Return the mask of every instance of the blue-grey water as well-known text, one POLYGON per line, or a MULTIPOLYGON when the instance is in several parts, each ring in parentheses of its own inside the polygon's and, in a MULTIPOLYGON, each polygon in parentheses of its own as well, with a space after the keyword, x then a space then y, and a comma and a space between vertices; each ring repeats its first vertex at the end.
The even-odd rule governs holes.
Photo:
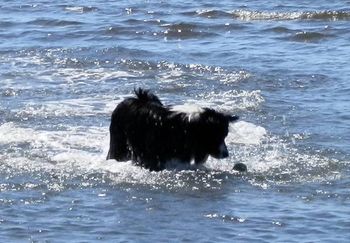
POLYGON ((39 1, 2 0, 0 5, 0 242, 210 242, 349 242, 350 234, 350 0, 329 1, 250 1, 209 0, 191 1, 108 1, 104 0, 74 1, 39 1), (171 168, 159 173, 148 171, 126 162, 105 161, 109 140, 108 127, 111 112, 120 101, 131 94, 134 87, 150 88, 167 104, 194 103, 241 116, 240 122, 232 125, 227 140, 231 157, 224 160, 209 159, 204 168, 171 168), (249 173, 241 174, 232 171, 233 163, 242 162, 248 166, 249 173))

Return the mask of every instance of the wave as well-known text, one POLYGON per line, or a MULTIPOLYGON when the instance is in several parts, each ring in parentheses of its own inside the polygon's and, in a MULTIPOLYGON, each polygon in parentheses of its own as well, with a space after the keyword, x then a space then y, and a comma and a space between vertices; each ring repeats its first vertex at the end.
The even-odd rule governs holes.
POLYGON ((213 10, 199 10, 195 12, 190 12, 186 13, 196 15, 207 18, 233 18, 247 21, 254 20, 313 20, 336 21, 346 20, 350 20, 350 12, 348 11, 335 10, 313 11, 306 11, 276 12, 264 11, 246 10, 240 9, 238 10, 229 11, 213 10))
POLYGON ((215 32, 211 31, 210 32, 205 29, 201 24, 197 23, 177 23, 173 24, 164 24, 160 26, 167 29, 162 33, 168 38, 173 38, 186 39, 212 37, 217 35, 215 32))
POLYGON ((130 18, 123 21, 119 24, 110 26, 106 28, 104 27, 100 30, 101 36, 124 36, 131 39, 136 38, 162 38, 163 40, 184 39, 194 39, 215 37, 215 36, 219 35, 218 30, 223 30, 238 28, 238 27, 233 25, 229 26, 224 26, 225 28, 221 26, 214 26, 198 22, 178 22, 172 23, 161 19, 139 20, 132 18, 130 18))
POLYGON ((302 42, 315 42, 332 37, 332 35, 317 32, 301 31, 303 32, 298 32, 293 35, 294 36, 287 38, 293 41, 302 42))
POLYGON ((56 19, 39 18, 37 19, 32 21, 26 22, 26 24, 33 25, 37 25, 45 27, 60 27, 71 26, 82 25, 85 23, 78 21, 72 21, 56 19))
POLYGON ((277 33, 292 33, 294 30, 288 28, 283 26, 276 26, 278 27, 268 28, 267 31, 269 31, 277 33))
POLYGON ((21 92, 20 91, 12 88, 3 88, 5 89, 0 89, 0 96, 5 97, 12 97, 17 95, 21 92))
POLYGON ((6 28, 16 26, 18 23, 11 21, 6 21, 0 20, 0 28, 6 28))
POLYGON ((186 14, 193 15, 198 15, 202 17, 209 18, 219 18, 232 17, 231 13, 219 10, 201 10, 193 12, 189 12, 186 14))
POLYGON ((305 19, 324 20, 333 21, 346 20, 350 20, 350 12, 348 11, 337 11, 325 10, 327 11, 311 12, 307 12, 303 13, 302 18, 305 19))
POLYGON ((257 108, 265 101, 259 90, 249 91, 244 91, 228 90, 230 91, 216 92, 215 91, 209 92, 204 92, 198 95, 196 100, 191 99, 186 102, 192 103, 196 103, 202 106, 215 108, 222 111, 231 113, 240 111, 245 110, 253 110, 257 108))
POLYGON ((90 6, 61 6, 63 7, 65 11, 69 12, 82 14, 85 13, 94 12, 100 10, 96 7, 90 6))

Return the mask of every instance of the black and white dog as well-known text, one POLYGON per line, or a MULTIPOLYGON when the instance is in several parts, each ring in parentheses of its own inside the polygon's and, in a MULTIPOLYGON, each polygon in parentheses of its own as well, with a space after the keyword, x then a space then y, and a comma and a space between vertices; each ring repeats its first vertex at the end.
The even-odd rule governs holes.
POLYGON ((157 96, 146 90, 140 88, 135 91, 136 97, 127 98, 116 107, 111 117, 110 132, 110 146, 107 159, 115 159, 118 161, 132 160, 137 164, 154 171, 164 170, 166 162, 173 160, 177 160, 183 163, 190 164, 193 159, 196 164, 201 164, 205 162, 209 155, 217 159, 226 158, 229 154, 224 140, 228 133, 229 123, 238 120, 238 116, 233 116, 221 113, 209 108, 202 108, 195 106, 182 105, 178 106, 164 106, 157 96))

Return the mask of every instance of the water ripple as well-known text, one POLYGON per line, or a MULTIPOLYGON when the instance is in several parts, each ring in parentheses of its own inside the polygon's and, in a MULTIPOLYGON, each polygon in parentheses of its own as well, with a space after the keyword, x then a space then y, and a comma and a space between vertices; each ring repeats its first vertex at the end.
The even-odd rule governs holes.
POLYGON ((83 23, 84 22, 76 21, 72 21, 56 19, 40 18, 37 19, 32 21, 27 22, 26 24, 32 25, 36 25, 44 27, 60 27, 71 26, 82 25, 83 23))

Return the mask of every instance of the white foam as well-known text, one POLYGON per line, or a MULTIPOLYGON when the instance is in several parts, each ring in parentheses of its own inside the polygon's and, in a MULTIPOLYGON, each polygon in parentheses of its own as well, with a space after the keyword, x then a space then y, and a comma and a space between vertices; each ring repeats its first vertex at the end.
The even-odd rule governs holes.
POLYGON ((195 104, 184 104, 182 105, 178 105, 172 106, 171 110, 175 112, 180 112, 188 114, 199 113, 203 112, 203 108, 195 104))
POLYGON ((225 84, 230 84, 235 83, 239 81, 247 79, 252 76, 251 74, 246 71, 241 70, 241 71, 230 73, 228 73, 219 77, 221 82, 225 84))
POLYGON ((197 100, 188 100, 188 102, 195 102, 203 107, 208 107, 212 108, 216 110, 222 110, 230 113, 234 110, 243 110, 256 108, 261 105, 264 101, 263 97, 260 90, 245 91, 227 90, 229 91, 219 92, 214 91, 209 93, 203 93, 198 95, 197 100))
POLYGON ((81 14, 87 13, 88 12, 97 11, 98 9, 97 7, 89 6, 68 6, 63 10, 70 12, 81 14))
POLYGON ((204 110, 203 108, 195 104, 184 104, 182 105, 176 105, 171 107, 171 111, 175 112, 176 113, 183 113, 187 116, 189 121, 193 120, 198 119, 200 115, 204 110))
MULTIPOLYGON (((159 172, 153 172, 135 165, 130 161, 124 162, 120 162, 104 159, 107 153, 109 140, 107 127, 67 127, 67 130, 53 131, 38 130, 33 128, 24 128, 12 123, 6 123, 0 126, 0 143, 12 148, 0 155, 1 165, 5 168, 10 168, 21 171, 38 171, 38 173, 46 173, 54 174, 58 177, 63 176, 65 179, 67 176, 92 175, 96 173, 104 175, 112 183, 129 183, 144 184, 156 187, 183 188, 192 184, 191 178, 198 181, 208 180, 206 173, 195 174, 196 168, 189 166, 173 170, 172 168, 159 172), (22 148, 22 142, 30 146, 25 149, 30 150, 29 154, 21 152, 22 148)), ((232 163, 228 160, 225 162, 209 158, 208 163, 208 168, 211 168, 228 171, 232 170, 232 163)), ((211 187, 213 184, 206 182, 203 186, 211 187)))
POLYGON ((68 130, 58 131, 53 131, 37 130, 30 128, 17 127, 14 123, 10 122, 0 125, 0 144, 8 144, 29 143, 33 149, 40 148, 45 148, 48 150, 52 150, 69 151, 75 148, 83 150, 86 149, 91 149, 102 148, 102 146, 108 145, 108 139, 107 135, 108 131, 108 127, 74 127, 70 126, 66 128, 68 130))
MULTIPOLYGON (((23 69, 28 69, 26 73, 30 76, 45 82, 37 82, 34 84, 36 87, 41 86, 47 88, 47 84, 51 83, 55 85, 59 84, 60 86, 85 85, 98 83, 99 84, 112 79, 126 79, 140 76, 139 71, 125 71, 112 68, 102 68, 100 63, 96 62, 96 68, 87 69, 85 68, 73 68, 61 67, 66 65, 71 62, 78 64, 81 61, 75 58, 59 57, 56 53, 61 53, 66 51, 66 49, 53 49, 43 53, 39 53, 28 55, 24 55, 7 58, 7 63, 12 63, 15 65, 8 67, 16 72, 19 66, 23 69), (35 65, 35 69, 31 67, 35 65)), ((6 86, 3 86, 7 88, 9 87, 21 89, 32 89, 33 83, 23 82, 24 81, 18 82, 16 78, 2 80, 6 86)))
POLYGON ((196 187, 206 187, 210 188, 221 183, 222 175, 215 179, 213 175, 225 173, 236 173, 232 170, 234 163, 241 162, 247 165, 249 172, 257 173, 258 177, 253 176, 250 180, 251 184, 266 187, 266 181, 259 181, 259 177, 264 177, 269 174, 275 176, 276 174, 289 176, 298 181, 305 180, 326 178, 328 172, 318 172, 335 162, 320 155, 309 155, 292 148, 282 140, 268 134, 265 128, 249 122, 240 121, 230 125, 230 132, 226 139, 226 143, 230 154, 229 158, 220 160, 209 157, 203 168, 187 166, 175 170, 171 169, 159 172, 151 172, 146 169, 133 165, 131 161, 119 162, 112 160, 105 160, 108 149, 109 138, 107 126, 95 127, 63 125, 59 130, 41 130, 35 127, 31 128, 21 127, 11 122, 0 125, 0 145, 4 148, 0 156, 0 168, 15 168, 19 170, 34 171, 39 173, 48 172, 60 176, 73 175, 71 176, 101 174, 112 183, 128 183, 145 184, 155 187, 164 186, 174 188, 181 188, 195 184, 196 187))
POLYGON ((65 81, 69 84, 83 82, 82 85, 86 82, 91 83, 98 83, 106 81, 110 79, 121 78, 119 79, 126 78, 136 77, 139 76, 135 73, 117 70, 101 68, 97 68, 88 70, 84 69, 62 68, 55 71, 55 78, 64 78, 65 81))
POLYGON ((247 20, 245 21, 254 20, 293 20, 298 19, 302 17, 304 13, 302 12, 271 12, 263 11, 243 10, 235 10, 230 13, 242 20, 247 20))
POLYGON ((255 124, 243 121, 239 121, 230 125, 230 132, 228 136, 227 140, 233 143, 243 144, 250 145, 259 145, 263 140, 267 133, 266 129, 260 126, 255 125, 255 124))
POLYGON ((65 116, 69 117, 74 116, 95 116, 101 114, 105 114, 109 117, 113 110, 116 106, 126 95, 118 97, 110 96, 103 96, 95 98, 89 98, 69 99, 43 102, 39 104, 29 103, 24 107, 18 110, 14 110, 18 116, 23 117, 40 117, 65 116))

